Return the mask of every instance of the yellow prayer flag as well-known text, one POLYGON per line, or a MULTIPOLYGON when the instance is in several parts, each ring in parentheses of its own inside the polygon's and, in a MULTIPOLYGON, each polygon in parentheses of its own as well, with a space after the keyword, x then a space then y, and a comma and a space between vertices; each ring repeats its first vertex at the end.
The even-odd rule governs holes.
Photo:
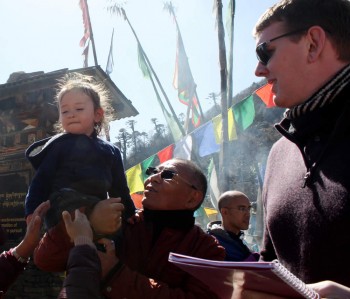
POLYGON ((144 186, 142 178, 142 175, 141 164, 138 164, 133 167, 127 170, 126 172, 126 176, 129 189, 131 194, 139 191, 143 191, 144 190, 144 186))
POLYGON ((233 111, 232 106, 228 111, 228 133, 229 141, 236 140, 237 138, 237 134, 235 124, 233 111))
POLYGON ((220 113, 219 115, 213 118, 212 119, 214 130, 215 140, 217 144, 221 144, 222 142, 222 117, 220 113))
MULTIPOLYGON (((214 130, 215 140, 217 144, 221 144, 222 142, 222 117, 223 116, 219 115, 212 119, 214 130)), ((228 110, 228 135, 229 141, 235 140, 237 139, 237 135, 235 125, 232 107, 228 110)))
POLYGON ((213 208, 209 208, 205 207, 204 209, 207 216, 211 215, 218 214, 218 211, 217 210, 213 208))

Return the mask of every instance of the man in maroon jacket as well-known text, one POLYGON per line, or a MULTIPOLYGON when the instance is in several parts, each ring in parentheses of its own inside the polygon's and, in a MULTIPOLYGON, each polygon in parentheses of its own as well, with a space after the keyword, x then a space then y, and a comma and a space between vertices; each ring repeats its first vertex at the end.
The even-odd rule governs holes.
POLYGON ((112 253, 99 253, 101 259, 104 278, 102 287, 105 296, 112 299, 127 298, 162 298, 166 299, 177 298, 218 298, 208 288, 195 278, 168 262, 168 256, 170 252, 174 252, 206 259, 223 260, 225 256, 225 251, 212 236, 208 235, 199 227, 194 224, 194 212, 201 204, 205 196, 207 185, 206 177, 202 172, 193 162, 179 159, 172 159, 155 168, 147 169, 150 176, 144 183, 145 189, 142 202, 144 210, 144 220, 135 224, 126 225, 123 229, 123 237, 121 241, 117 241, 117 256, 112 253))

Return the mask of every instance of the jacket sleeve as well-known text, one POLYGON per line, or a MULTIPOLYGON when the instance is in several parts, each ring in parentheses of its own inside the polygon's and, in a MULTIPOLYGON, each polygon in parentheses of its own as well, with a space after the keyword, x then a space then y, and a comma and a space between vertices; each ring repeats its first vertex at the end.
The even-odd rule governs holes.
MULTIPOLYGON (((0 254, 0 269, 1 267, 0 276, 0 292, 6 293, 6 292, 9 287, 17 278, 23 271, 26 265, 27 264, 21 263, 12 255, 12 254, 10 250, 4 252, 0 254)), ((1 299, 1 294, 0 297, 1 299)))
POLYGON ((194 299, 198 298, 205 299, 217 299, 217 296, 209 291, 207 287, 202 284, 201 282, 189 275, 187 275, 183 282, 183 287, 172 287, 165 283, 158 281, 132 270, 128 267, 124 265, 122 269, 116 274, 103 290, 103 294, 109 299, 120 299, 124 298, 133 299, 144 298, 153 299, 157 298, 178 299, 194 299))
POLYGON ((111 189, 109 193, 110 197, 121 197, 123 203, 125 207, 124 214, 126 219, 134 215, 136 209, 130 195, 130 191, 128 187, 124 169, 123 163, 120 152, 118 148, 114 146, 113 150, 114 156, 112 168, 112 177, 113 179, 111 189))
POLYGON ((33 213, 37 206, 44 201, 48 200, 50 194, 52 190, 52 186, 53 182, 56 172, 57 165, 59 158, 60 147, 56 146, 52 146, 42 160, 31 182, 26 196, 25 203, 25 217, 33 213))
POLYGON ((100 285, 101 267, 99 258, 96 249, 88 245, 79 245, 72 248, 69 255, 67 272, 68 272, 63 284, 63 288, 59 294, 58 299, 95 299, 100 298, 100 285))
POLYGON ((60 223, 46 232, 40 241, 33 254, 34 260, 35 265, 40 269, 44 271, 55 272, 62 272, 66 270, 67 262, 70 250, 74 246, 66 232, 65 226, 63 220, 60 223))
MULTIPOLYGON (((133 299, 143 298, 152 299, 158 298, 177 299, 195 299, 199 298, 204 299, 217 299, 218 297, 208 289, 209 288, 200 281, 177 267, 168 262, 166 266, 168 270, 172 272, 172 277, 178 281, 177 286, 173 286, 160 280, 156 280, 130 268, 126 264, 110 279, 109 283, 104 286, 103 293, 108 299, 120 299, 124 298, 133 299)), ((217 260, 223 260, 225 256, 225 251, 217 242, 214 238, 210 237, 205 239, 197 246, 201 248, 196 251, 196 256, 203 258, 217 260)))

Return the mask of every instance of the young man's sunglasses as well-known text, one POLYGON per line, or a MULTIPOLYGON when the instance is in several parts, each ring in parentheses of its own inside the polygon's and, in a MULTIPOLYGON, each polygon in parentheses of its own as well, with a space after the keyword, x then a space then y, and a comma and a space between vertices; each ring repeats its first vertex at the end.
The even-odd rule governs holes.
POLYGON ((164 169, 161 170, 155 167, 148 167, 145 172, 147 175, 151 175, 160 173, 162 179, 165 180, 172 180, 174 177, 175 176, 181 180, 193 189, 198 190, 196 187, 180 176, 174 171, 170 170, 164 169))
POLYGON ((309 28, 304 28, 296 30, 280 35, 265 42, 259 44, 256 48, 256 53, 257 57, 261 64, 266 65, 267 65, 268 61, 271 59, 273 52, 268 49, 268 44, 278 39, 292 35, 302 32, 307 30, 309 28))

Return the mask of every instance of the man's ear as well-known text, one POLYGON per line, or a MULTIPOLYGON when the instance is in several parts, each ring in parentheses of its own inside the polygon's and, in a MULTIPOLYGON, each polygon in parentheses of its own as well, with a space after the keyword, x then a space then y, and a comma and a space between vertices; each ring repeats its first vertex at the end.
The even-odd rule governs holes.
POLYGON ((318 26, 313 26, 309 28, 307 36, 309 44, 308 47, 308 61, 312 63, 313 62, 314 62, 319 58, 321 54, 324 49, 326 41, 326 33, 324 29, 322 27, 318 26))
POLYGON ((221 216, 222 215, 226 215, 228 210, 225 208, 221 208, 220 211, 221 216))
POLYGON ((192 189, 189 195, 188 200, 186 204, 186 208, 189 209, 193 209, 198 206, 200 202, 201 202, 203 198, 203 194, 202 192, 198 190, 192 189))

